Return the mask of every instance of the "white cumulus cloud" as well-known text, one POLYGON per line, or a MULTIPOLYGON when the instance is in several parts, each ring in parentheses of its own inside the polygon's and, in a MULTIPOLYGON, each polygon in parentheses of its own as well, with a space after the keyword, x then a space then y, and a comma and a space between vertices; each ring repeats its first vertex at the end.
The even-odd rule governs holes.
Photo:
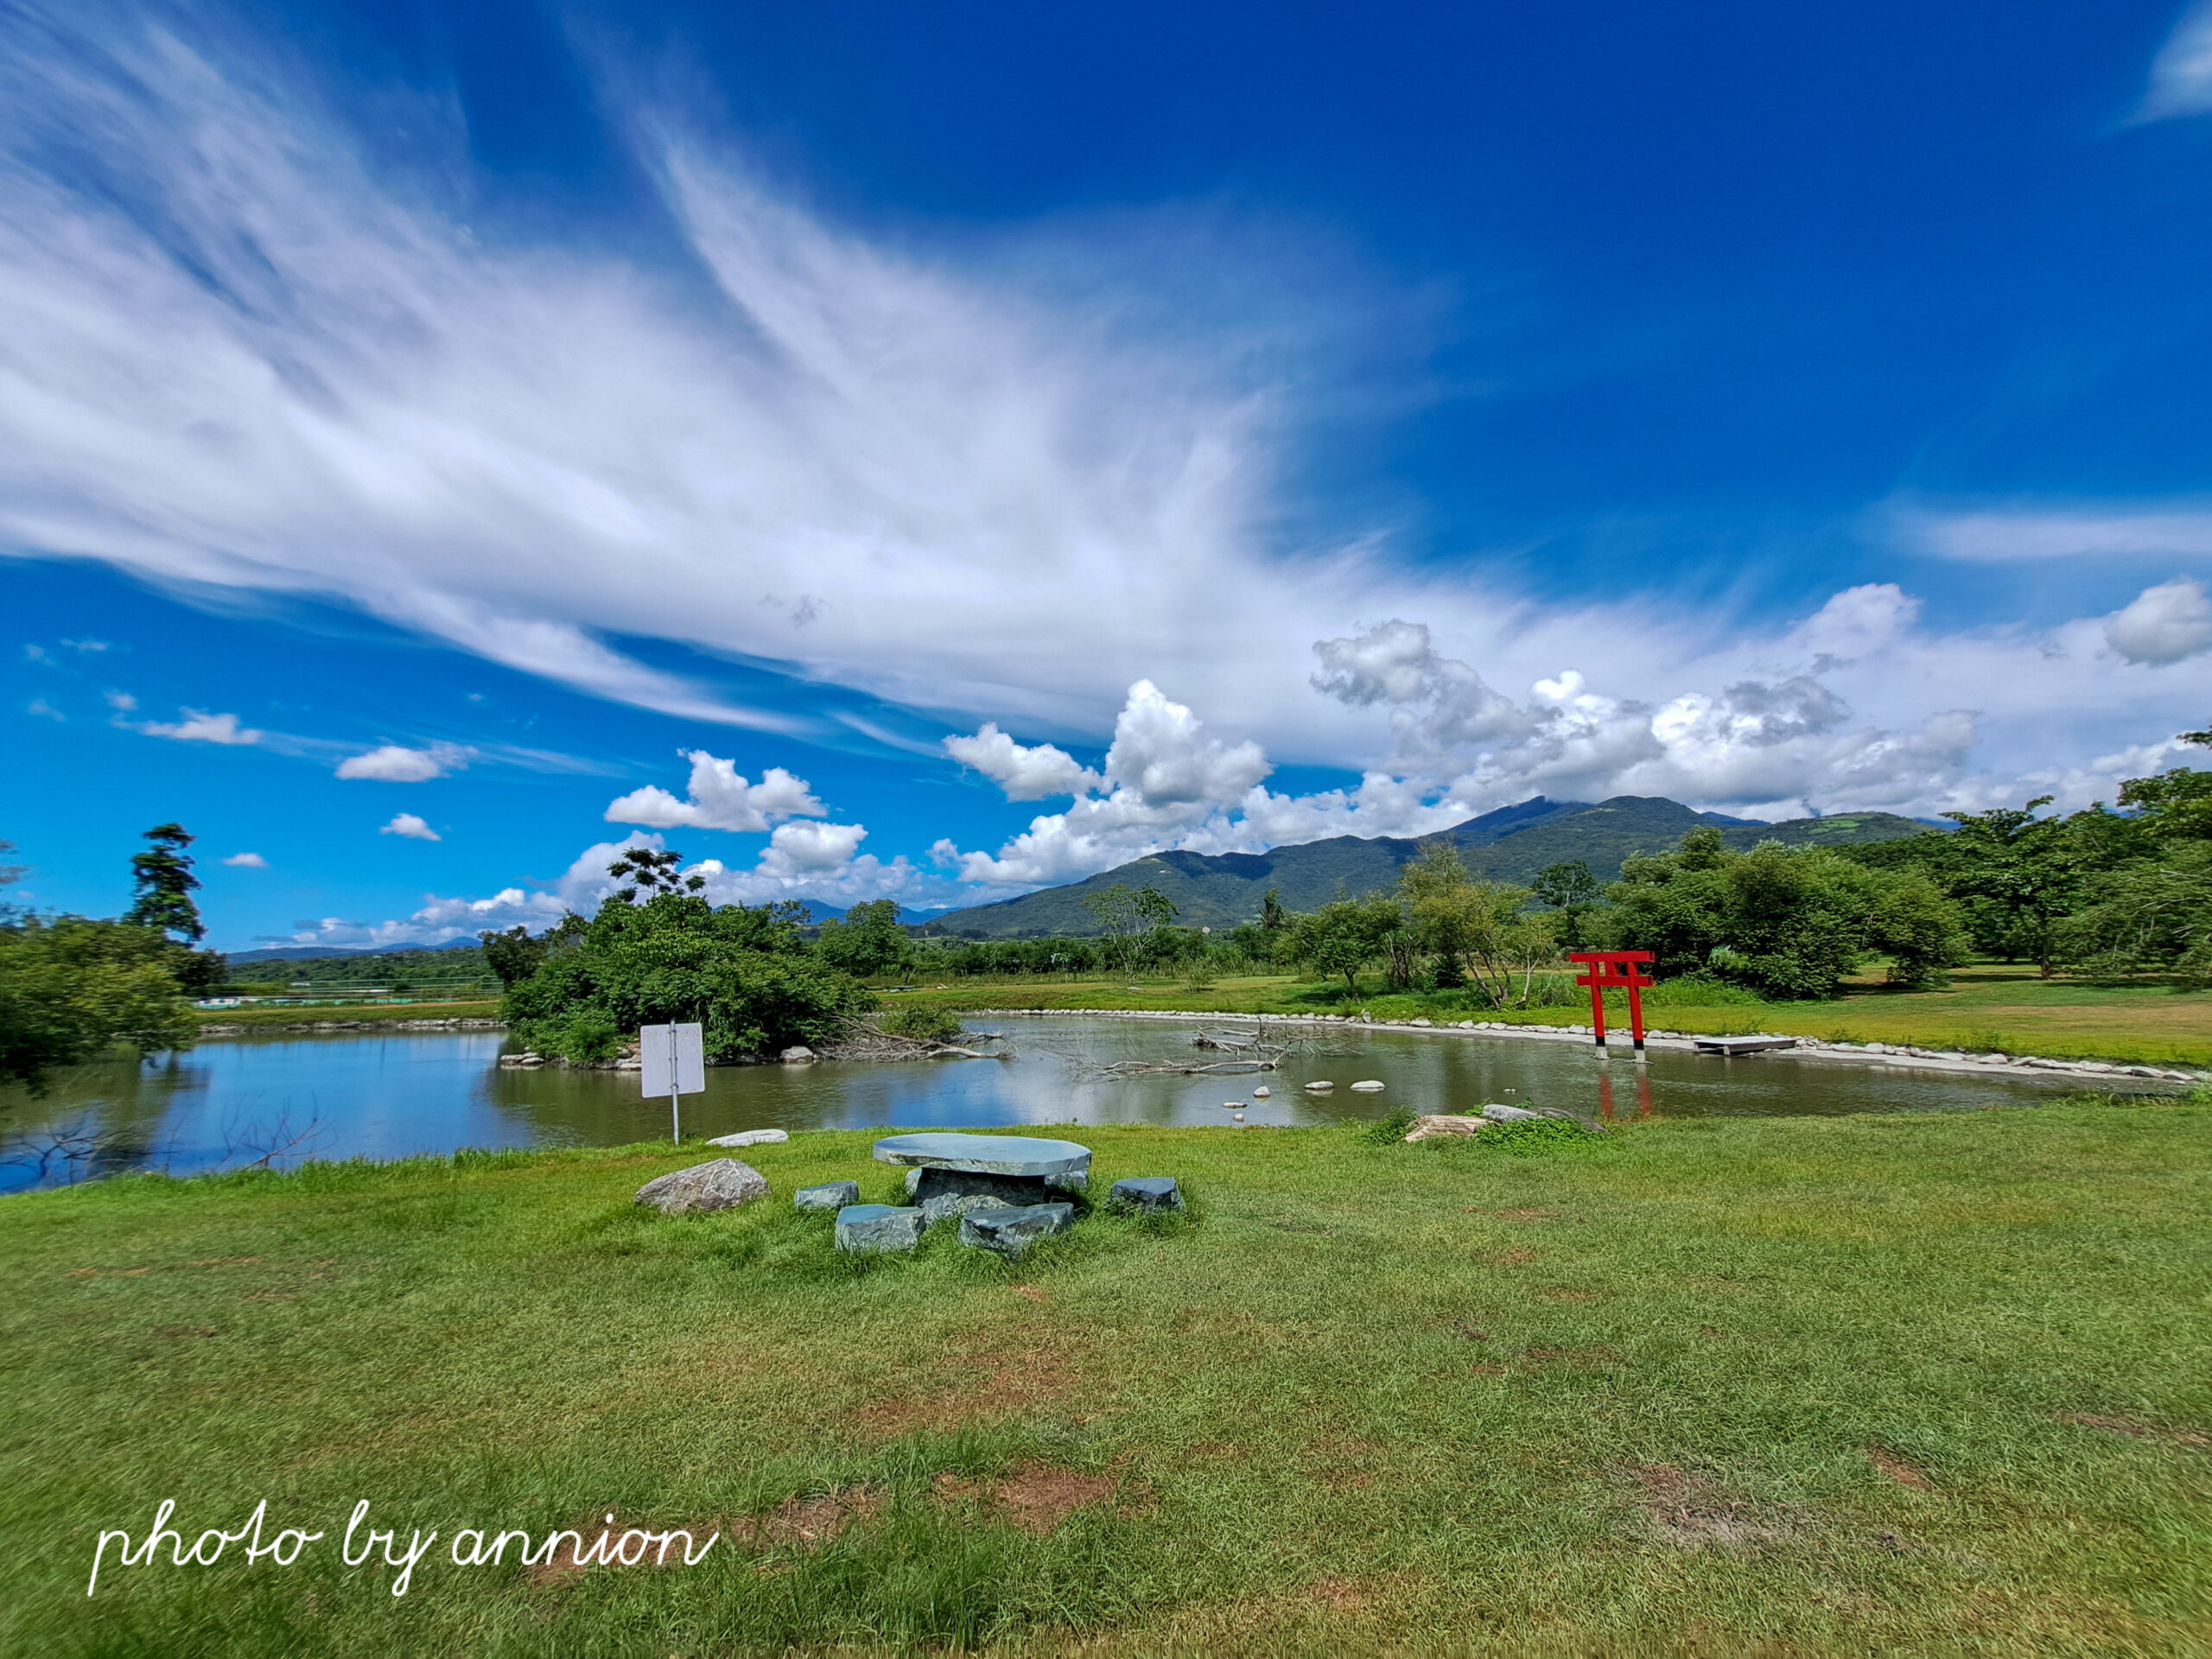
POLYGON ((257 852, 242 852, 224 858, 221 861, 226 867, 264 869, 269 868, 268 861, 257 852))
POLYGON ((378 830, 379 834, 432 842, 442 841, 442 836, 422 817, 414 814, 403 812, 397 815, 378 830))
POLYGON ((1099 784, 1099 776, 1052 744, 1022 746, 993 722, 985 722, 974 735, 946 737, 943 747, 955 760, 998 783, 1009 801, 1023 801, 1084 793, 1099 784))
POLYGON ((2134 601, 2106 620, 2103 632, 2106 642, 2130 663, 2157 666, 2177 663, 2212 648, 2212 602, 2202 583, 2183 577, 2146 588, 2134 601))
POLYGON ((386 745, 341 760, 334 772, 339 779, 410 783, 432 780, 465 766, 471 752, 458 746, 438 744, 420 750, 397 745, 386 745))
POLYGON ((183 718, 176 722, 143 721, 128 724, 130 728, 148 735, 183 741, 199 741, 224 746, 247 746, 258 744, 265 734, 257 729, 243 728, 238 715, 229 713, 213 714, 188 708, 180 710, 183 718))
POLYGON ((758 834, 788 818, 825 816, 828 809, 813 796, 809 784, 781 767, 769 767, 757 785, 735 771, 734 761, 699 750, 685 753, 691 765, 687 798, 681 799, 659 786, 648 785, 616 798, 605 809, 605 820, 664 829, 686 827, 758 834))

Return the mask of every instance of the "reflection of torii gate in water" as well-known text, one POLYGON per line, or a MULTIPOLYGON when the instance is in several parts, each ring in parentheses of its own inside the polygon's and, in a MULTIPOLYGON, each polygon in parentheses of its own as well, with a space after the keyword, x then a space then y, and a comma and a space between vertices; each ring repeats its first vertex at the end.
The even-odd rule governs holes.
POLYGON ((1568 961, 1584 965, 1586 970, 1575 983, 1591 988, 1594 1044, 1602 1056, 1607 1050, 1604 995, 1606 989, 1624 989, 1627 993, 1633 1048, 1637 1060, 1644 1058, 1645 1034, 1639 992, 1654 985, 1649 969, 1653 956, 1651 951, 1571 952, 1568 961))
MULTIPOLYGON (((1653 1116, 1654 1107, 1650 1079, 1647 1070, 1639 1066, 1635 1071, 1637 1098, 1635 1116, 1638 1120, 1653 1116)), ((1617 1116, 1612 1078, 1608 1071, 1601 1071, 1599 1077, 1599 1119, 1605 1122, 1614 1121, 1617 1116)))

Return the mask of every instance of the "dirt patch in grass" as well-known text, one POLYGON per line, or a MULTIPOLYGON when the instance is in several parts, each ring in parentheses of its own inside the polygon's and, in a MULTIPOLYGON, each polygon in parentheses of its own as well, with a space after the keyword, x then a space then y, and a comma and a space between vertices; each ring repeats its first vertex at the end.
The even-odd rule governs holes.
POLYGON ((1047 1300, 1045 1292, 1034 1285, 1021 1285, 1014 1287, 1015 1294, 1038 1305, 1044 1305, 1047 1300))
POLYGON ((1749 1500, 1730 1498, 1706 1478, 1673 1465, 1650 1465, 1635 1470, 1633 1477, 1643 1516, 1655 1535, 1663 1542, 1688 1551, 1713 1548, 1733 1548, 1786 1541, 1793 1534, 1770 1516, 1755 1515, 1749 1500))
POLYGON ((1535 1208, 1522 1208, 1495 1211, 1491 1213, 1497 1219, 1511 1222, 1526 1223, 1547 1222, 1560 1219, 1562 1212, 1555 1210, 1535 1208))
POLYGON ((1077 1509, 1111 1498, 1117 1484, 1111 1475, 1090 1475, 1033 1459, 1019 1466, 1012 1474, 995 1480, 976 1483, 944 1471, 933 1478, 931 1497, 944 1503, 975 1503, 1022 1529, 1041 1536, 1054 1530, 1077 1509))
POLYGON ((2060 1414, 2056 1420, 2069 1424, 2102 1430, 2139 1439, 2156 1439, 2197 1448, 2212 1448, 2212 1434, 2191 1428, 2145 1422, 2139 1420, 2089 1414, 2060 1414))
POLYGON ((1871 1445, 1866 1448, 1867 1457, 1884 1475, 1897 1484, 1916 1490, 1925 1491, 1932 1488, 1933 1483, 1926 1471, 1916 1464, 1878 1445, 1871 1445))
MULTIPOLYGON (((1059 1348, 1041 1347, 1018 1353, 982 1352, 956 1357, 950 1371, 936 1373, 928 1382, 917 1379, 893 1395, 860 1407, 852 1416, 865 1430, 896 1436, 920 1430, 947 1431, 970 1426, 1020 1410, 1048 1407, 1077 1395, 1082 1384, 1074 1356, 1059 1348)), ((896 1387, 901 1380, 895 1372, 891 1382, 896 1387)))
POLYGON ((734 1546, 753 1549, 802 1549, 816 1548, 837 1536, 853 1524, 880 1514, 888 1499, 880 1489, 856 1486, 787 1498, 767 1514, 733 1521, 726 1527, 734 1546))
POLYGON ((1516 1267, 1528 1264, 1536 1259, 1535 1251, 1524 1248, 1516 1248, 1503 1252, 1492 1259, 1492 1265, 1505 1267, 1516 1267))
POLYGON ((1525 1350, 1525 1358, 1533 1364, 1562 1364, 1599 1368, 1618 1365, 1623 1357, 1609 1344, 1596 1344, 1577 1348, 1562 1348, 1533 1345, 1525 1350))

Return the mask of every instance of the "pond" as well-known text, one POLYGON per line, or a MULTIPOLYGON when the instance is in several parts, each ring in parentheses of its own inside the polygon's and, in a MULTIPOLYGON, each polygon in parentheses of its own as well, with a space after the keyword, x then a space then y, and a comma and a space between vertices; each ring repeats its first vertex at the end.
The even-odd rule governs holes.
MULTIPOLYGON (((1224 1102, 1248 1102, 1247 1124, 1298 1124, 1380 1117, 1402 1106, 1421 1111, 1476 1110, 1485 1103, 1558 1106, 1595 1117, 1814 1115, 1967 1109, 2032 1103, 2082 1086, 2078 1078, 1918 1071, 1778 1057, 1729 1060, 1658 1051, 1641 1067, 1624 1055, 1602 1062, 1584 1045, 1481 1035, 1427 1036, 1339 1028, 1308 1034, 1322 1049, 1290 1056, 1278 1072, 1236 1077, 1145 1076, 1113 1081, 1094 1075, 1107 1062, 1192 1060, 1192 1036, 1224 1024, 1062 1017, 970 1020, 970 1030, 1005 1032, 1011 1058, 709 1068, 705 1092, 683 1102, 686 1141, 756 1128, 976 1127, 1055 1123, 1229 1123, 1224 1102), (1370 1077, 1387 1084, 1382 1094, 1352 1094, 1346 1085, 1370 1077), (1324 1078, 1338 1084, 1326 1096, 1303 1093, 1302 1084, 1324 1078), (1254 1085, 1271 1088, 1270 1100, 1252 1101, 1254 1085)), ((640 1099, 635 1071, 500 1068, 505 1037, 492 1033, 276 1035, 218 1042, 138 1066, 121 1062, 78 1068, 42 1098, 0 1091, 0 1192, 144 1168, 185 1174, 264 1161, 286 1167, 307 1158, 383 1160, 467 1148, 616 1145, 667 1135, 667 1101, 640 1099)))

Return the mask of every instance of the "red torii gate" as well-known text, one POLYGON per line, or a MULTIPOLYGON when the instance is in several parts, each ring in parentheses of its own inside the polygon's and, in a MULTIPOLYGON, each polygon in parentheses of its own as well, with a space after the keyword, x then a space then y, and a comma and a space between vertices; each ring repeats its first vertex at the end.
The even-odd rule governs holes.
POLYGON ((1568 961, 1586 966, 1576 984, 1591 988, 1595 1044, 1601 1052, 1606 1048, 1606 1032, 1603 994, 1605 989, 1624 988, 1627 991, 1634 1051, 1641 1058, 1645 1046, 1640 991, 1655 984, 1649 966, 1655 959, 1651 951, 1570 952, 1568 961))

